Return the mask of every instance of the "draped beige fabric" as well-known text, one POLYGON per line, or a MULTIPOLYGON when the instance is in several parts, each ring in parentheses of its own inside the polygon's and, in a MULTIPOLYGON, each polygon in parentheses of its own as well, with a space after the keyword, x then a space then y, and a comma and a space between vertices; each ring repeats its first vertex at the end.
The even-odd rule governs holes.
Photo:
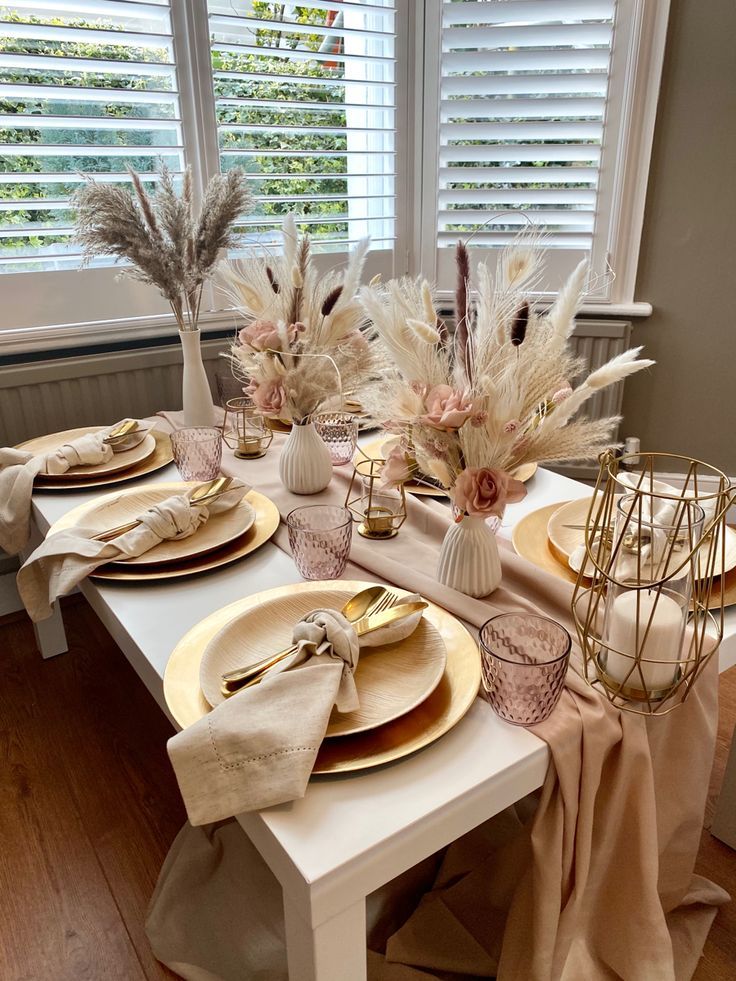
MULTIPOLYGON (((532 730, 550 746, 550 766, 537 808, 522 828, 498 835, 500 816, 449 848, 435 884, 408 919, 369 960, 371 977, 387 981, 416 981, 497 976, 504 981, 682 981, 691 977, 718 905, 729 899, 722 889, 693 874, 714 748, 717 717, 717 663, 715 657, 684 705, 667 716, 649 720, 619 711, 589 688, 572 669, 560 703, 550 719, 532 730)), ((411 499, 407 521, 396 539, 375 543, 355 536, 346 578, 382 579, 426 596, 476 628, 497 611, 541 611, 570 627, 571 586, 528 564, 502 542, 503 583, 487 600, 475 600, 439 585, 434 577, 439 547, 450 518, 447 508, 437 500, 411 499)), ((351 468, 338 468, 327 491, 307 499, 286 492, 278 479, 279 436, 267 456, 256 462, 239 462, 226 452, 223 471, 241 476, 276 502, 282 514, 305 503, 343 503, 351 468)), ((280 548, 289 551, 283 524, 274 539, 280 548)))

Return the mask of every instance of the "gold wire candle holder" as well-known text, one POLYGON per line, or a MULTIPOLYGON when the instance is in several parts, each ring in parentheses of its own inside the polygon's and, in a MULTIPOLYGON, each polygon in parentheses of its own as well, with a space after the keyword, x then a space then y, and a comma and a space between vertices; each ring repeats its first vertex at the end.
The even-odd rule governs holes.
POLYGON ((256 459, 264 456, 273 439, 273 433, 266 423, 263 416, 258 412, 248 397, 228 399, 225 405, 225 417, 223 427, 223 440, 234 452, 235 457, 239 459, 256 459))
POLYGON ((359 523, 357 530, 362 537, 377 540, 389 539, 396 536, 407 515, 405 491, 402 485, 395 489, 380 488, 380 481, 385 460, 365 457, 356 463, 346 497, 345 504, 359 523))
POLYGON ((617 458, 610 450, 600 457, 600 469, 586 523, 584 556, 573 595, 572 612, 582 650, 585 681, 620 709, 643 715, 664 715, 683 703, 722 640, 724 620, 724 579, 728 530, 725 517, 734 500, 734 489, 728 477, 715 467, 683 456, 659 453, 638 453, 617 458), (657 479, 656 473, 680 473, 677 489, 657 479))

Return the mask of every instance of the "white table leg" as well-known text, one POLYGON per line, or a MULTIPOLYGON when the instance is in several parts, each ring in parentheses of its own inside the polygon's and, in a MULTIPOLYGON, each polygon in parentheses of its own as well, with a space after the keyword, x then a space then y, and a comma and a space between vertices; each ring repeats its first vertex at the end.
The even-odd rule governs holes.
POLYGON ((712 834, 734 849, 736 849, 736 729, 733 735, 728 759, 725 770, 721 789, 716 806, 713 820, 710 830, 712 834))
MULTIPOLYGON (((51 617, 45 620, 33 625, 38 649, 44 659, 69 651, 60 607, 58 601, 54 605, 51 617)), ((44 538, 32 521, 30 541, 20 555, 22 565, 44 538)))
POLYGON ((312 929, 288 896, 284 893, 284 901, 289 981, 366 981, 366 920, 365 899, 361 900, 327 921, 312 929))

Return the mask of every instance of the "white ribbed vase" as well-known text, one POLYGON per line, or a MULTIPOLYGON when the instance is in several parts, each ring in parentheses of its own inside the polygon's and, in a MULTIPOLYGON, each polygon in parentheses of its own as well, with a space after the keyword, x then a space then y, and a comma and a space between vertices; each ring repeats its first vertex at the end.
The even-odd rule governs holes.
POLYGON ((183 353, 182 393, 184 424, 188 427, 211 427, 215 425, 215 412, 211 392, 202 359, 200 343, 201 335, 200 330, 186 331, 179 330, 183 353))
POLYGON ((451 524, 445 536, 440 553, 437 577, 442 584, 473 597, 485 597, 500 585, 502 573, 496 538, 483 517, 465 516, 460 522, 451 524))
POLYGON ((282 449, 279 464, 280 477, 285 487, 293 493, 307 495, 317 493, 325 489, 331 480, 333 468, 328 449, 312 423, 300 425, 293 425, 290 433, 282 449))

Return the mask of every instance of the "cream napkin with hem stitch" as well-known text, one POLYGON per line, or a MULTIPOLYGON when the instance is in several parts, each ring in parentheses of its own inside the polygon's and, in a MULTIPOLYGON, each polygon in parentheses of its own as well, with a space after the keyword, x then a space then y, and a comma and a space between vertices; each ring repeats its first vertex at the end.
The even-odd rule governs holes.
MULTIPOLYGON (((210 713, 169 740, 168 751, 191 824, 197 826, 303 797, 334 706, 341 712, 353 711, 360 706, 353 676, 362 648, 397 642, 409 636, 418 626, 422 610, 359 639, 352 624, 338 611, 319 609, 308 614, 294 626, 293 640, 300 650, 277 670, 268 673, 262 682, 225 700, 210 713)), ((402 597, 402 603, 420 599, 417 595, 402 597)))
POLYGON ((35 623, 51 615, 53 602, 60 596, 66 595, 83 579, 101 565, 142 555, 163 541, 191 537, 210 516, 225 512, 238 504, 250 488, 241 481, 235 479, 229 489, 219 497, 206 504, 192 504, 188 497, 195 488, 183 495, 175 495, 164 500, 139 516, 140 525, 108 542, 93 540, 97 531, 78 526, 51 535, 35 550, 19 571, 17 578, 18 591, 30 617, 35 623))
POLYGON ((15 555, 27 545, 30 535, 30 508, 34 480, 39 474, 60 475, 77 466, 86 466, 109 462, 114 454, 132 449, 141 443, 150 430, 155 427, 155 423, 140 421, 138 430, 112 445, 104 444, 104 439, 113 428, 128 420, 121 421, 96 433, 89 433, 61 445, 51 452, 37 455, 15 448, 0 448, 0 548, 9 555, 15 555))

